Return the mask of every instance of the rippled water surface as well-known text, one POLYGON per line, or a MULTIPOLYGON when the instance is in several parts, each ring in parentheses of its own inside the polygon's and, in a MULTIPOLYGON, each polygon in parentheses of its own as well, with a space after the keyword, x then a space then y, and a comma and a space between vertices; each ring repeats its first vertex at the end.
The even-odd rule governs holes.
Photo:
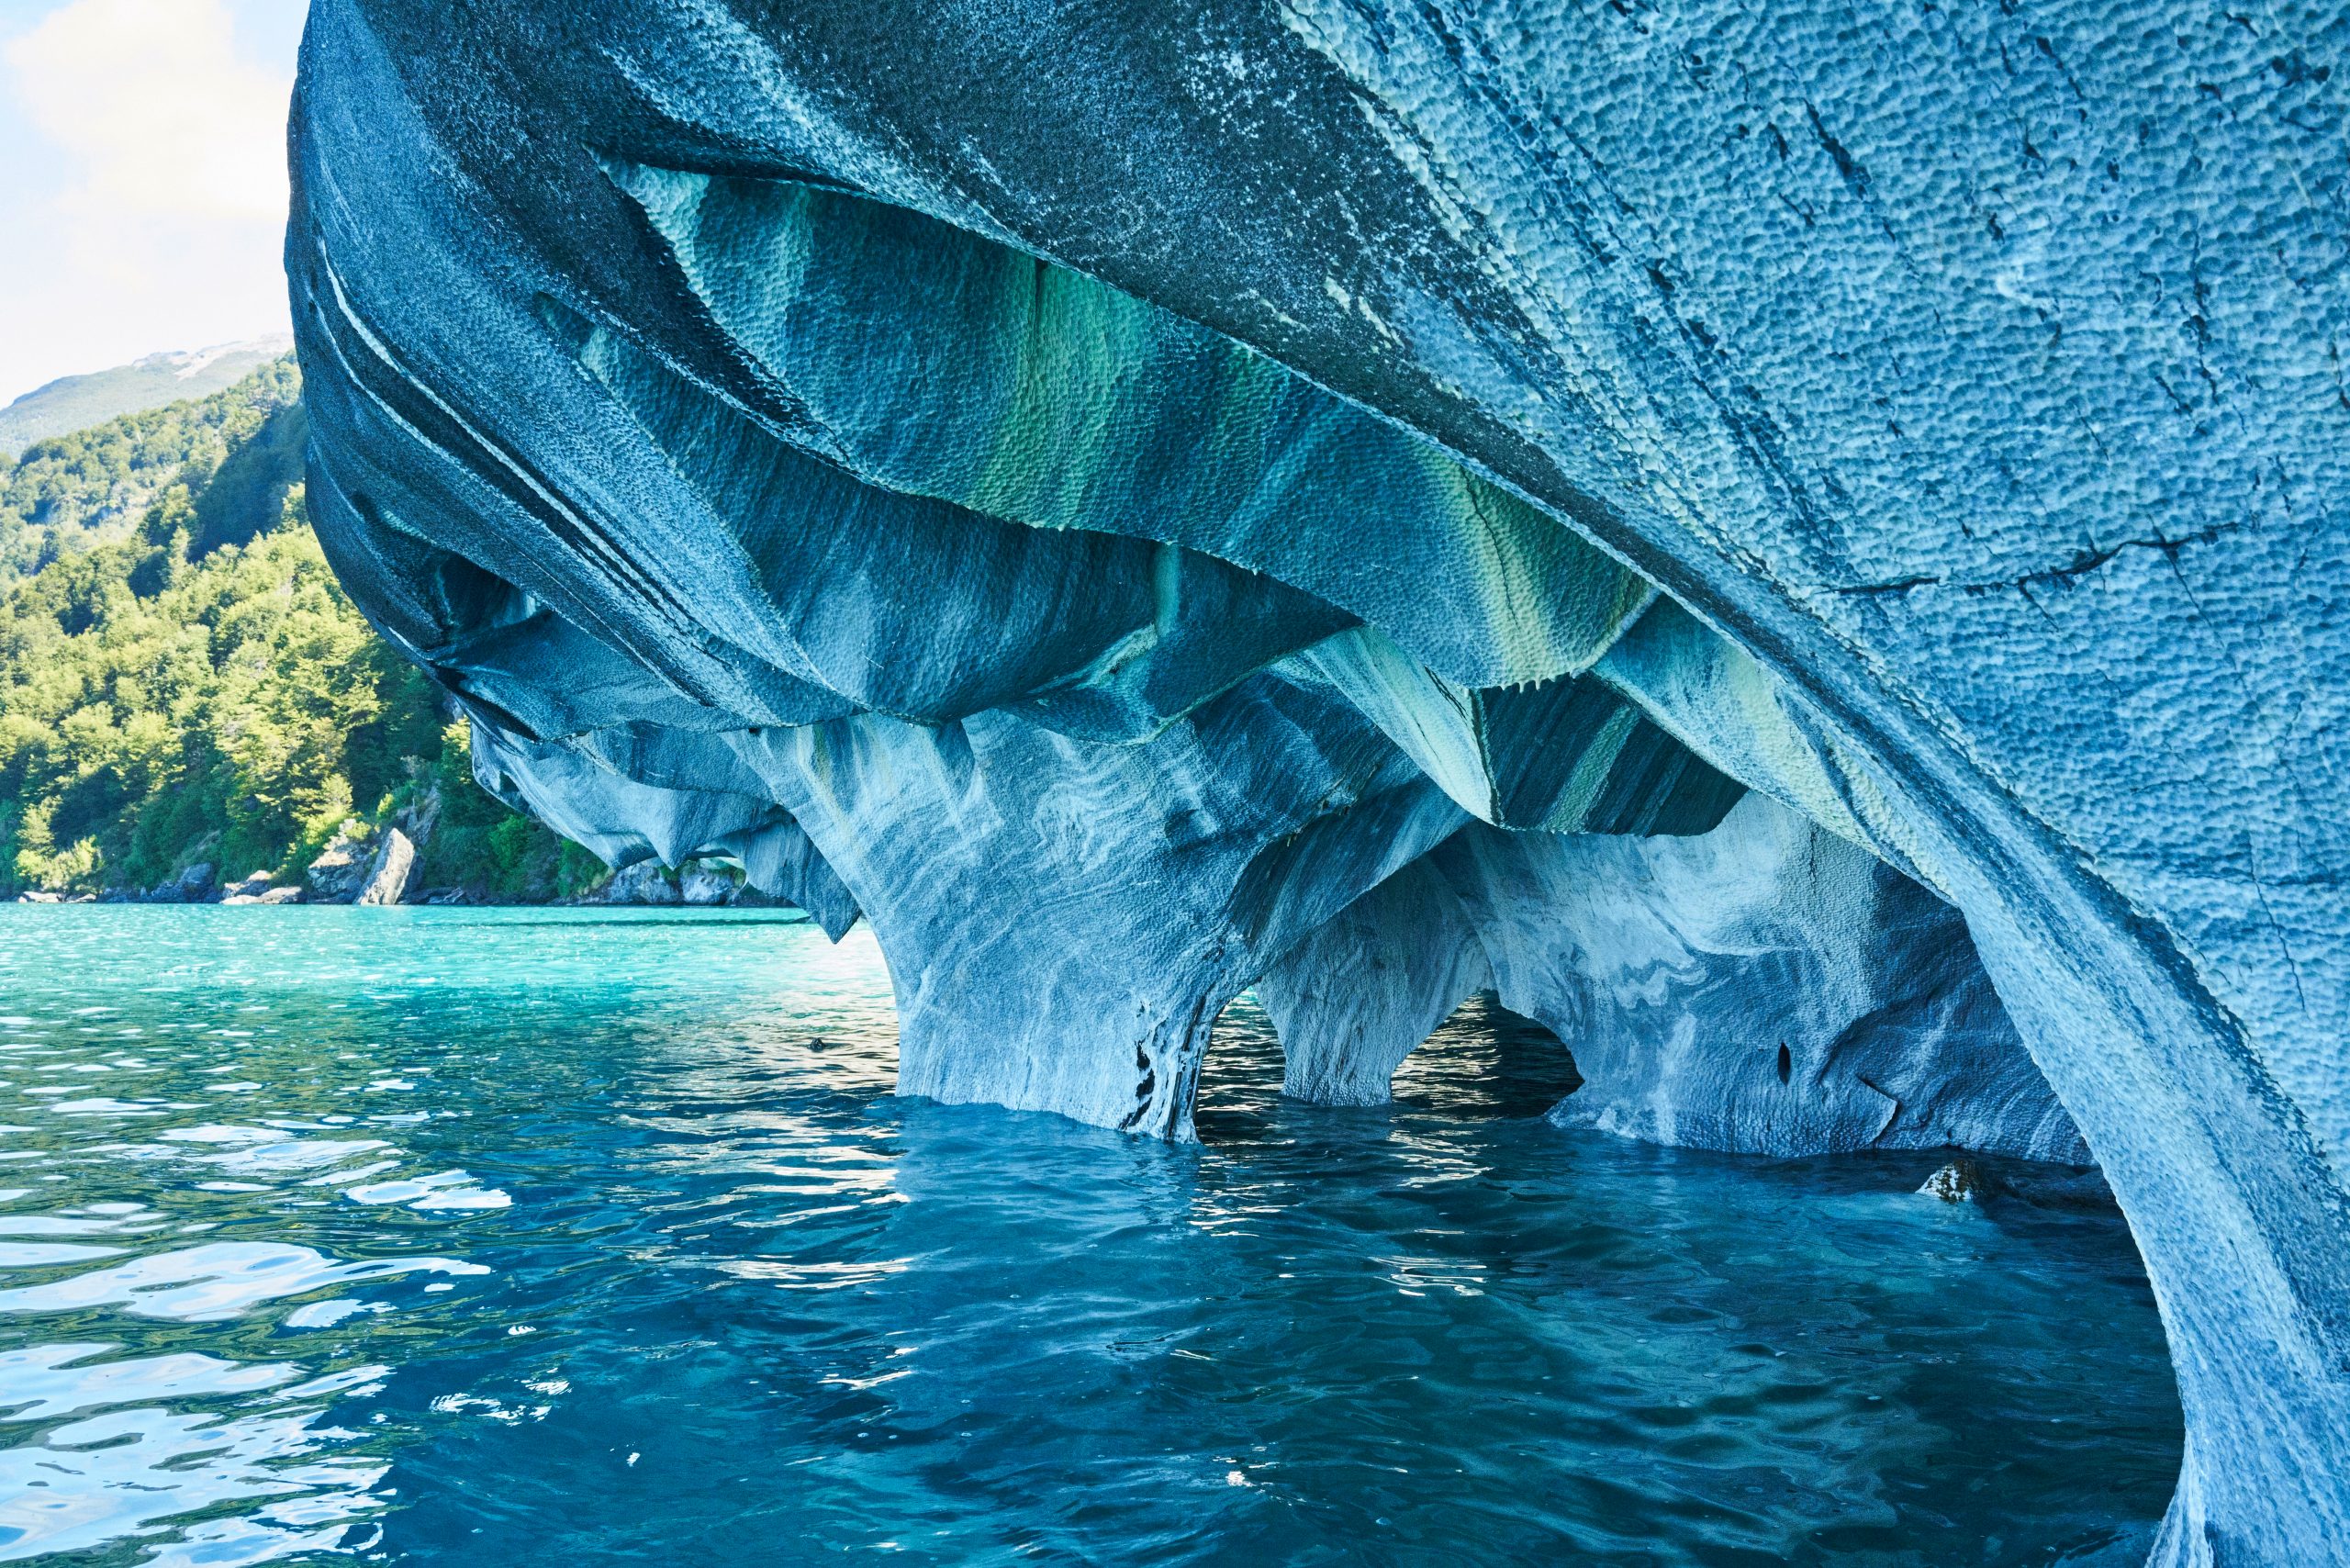
POLYGON ((1203 1094, 1203 1148, 1154 1147, 1041 1116, 895 1100, 888 981, 870 940, 742 913, 6 906, 0 925, 0 1559, 82 1562, 788 1563, 869 1551, 934 1562, 2125 1563, 2143 1548, 2176 1472, 2178 1415, 2156 1319, 2126 1229, 2110 1209, 1945 1204, 1913 1195, 1930 1158, 1770 1163, 1645 1148, 1535 1119, 1572 1077, 1558 1049, 1472 1006, 1406 1067, 1393 1110, 1325 1110, 1278 1100, 1278 1053, 1247 1002, 1227 1014, 1203 1094))

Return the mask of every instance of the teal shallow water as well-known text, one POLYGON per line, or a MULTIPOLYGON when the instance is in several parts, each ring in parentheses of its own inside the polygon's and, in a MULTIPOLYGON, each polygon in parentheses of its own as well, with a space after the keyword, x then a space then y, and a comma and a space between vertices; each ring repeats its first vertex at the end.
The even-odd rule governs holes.
POLYGON ((836 949, 807 924, 739 913, 5 906, 0 933, 0 1562, 784 1564, 866 1552, 930 1562, 2042 1564, 2132 1562, 2165 1504, 2178 1460, 2178 1412, 2157 1321, 2126 1228, 2110 1210, 1946 1205, 1911 1194, 1930 1158, 1762 1162, 1636 1147, 1535 1119, 1566 1081, 1559 1054, 1480 1014, 1460 1018, 1406 1067, 1393 1110, 1321 1110, 1278 1100, 1278 1052, 1246 1003, 1227 1014, 1203 1092, 1203 1148, 1167 1148, 1037 1116, 896 1100, 887 974, 861 933, 836 949))

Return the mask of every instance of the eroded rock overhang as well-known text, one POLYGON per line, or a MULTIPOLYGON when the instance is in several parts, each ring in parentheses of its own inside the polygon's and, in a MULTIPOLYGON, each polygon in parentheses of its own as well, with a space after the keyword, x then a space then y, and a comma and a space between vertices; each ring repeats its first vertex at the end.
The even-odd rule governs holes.
POLYGON ((2323 1562, 2350 1533, 2344 861, 2344 431, 2338 18, 2214 21, 2143 6, 1964 18, 1438 7, 1208 6, 1011 20, 990 7, 482 6, 320 0, 305 52, 288 258, 316 423, 313 515, 353 593, 476 715, 484 776, 612 857, 722 851, 834 928, 871 920, 900 986, 906 1087, 1179 1134, 1215 1011, 1256 982, 1285 1031, 1295 1087, 1359 1099, 1463 989, 1487 985, 1565 1034, 1592 1079, 1577 1115, 1636 1135, 1774 1150, 1911 1140, 2098 1157, 2138 1233, 2178 1352, 2190 1448, 2162 1551, 2174 1561, 2323 1562))

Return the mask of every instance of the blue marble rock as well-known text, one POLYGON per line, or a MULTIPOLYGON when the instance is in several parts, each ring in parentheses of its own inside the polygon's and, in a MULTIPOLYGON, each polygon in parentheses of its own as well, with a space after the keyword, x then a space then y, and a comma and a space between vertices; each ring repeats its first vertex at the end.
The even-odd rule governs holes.
POLYGON ((2295 1565, 2350 1561, 2350 424, 2342 10, 2203 11, 2156 0, 1946 8, 1201 0, 1074 9, 973 3, 314 0, 296 103, 287 266, 312 417, 310 507, 329 555, 365 612, 473 716, 483 779, 616 862, 720 855, 838 931, 870 921, 900 993, 902 1088, 1182 1137, 1217 1011, 1254 984, 1285 1036, 1292 1092, 1363 1102, 1463 994, 1488 987, 1562 1035, 1588 1077, 1561 1122, 1774 1155, 1896 1143, 2095 1159, 2137 1235, 2177 1358, 2188 1442, 2158 1562, 2295 1565))
POLYGON ((2017 1041, 1954 909, 1872 856, 1760 794, 1748 794, 1711 833, 1680 837, 1502 832, 1476 823, 1369 892, 1286 953, 1256 985, 1287 1054, 1286 1092, 1345 1104, 1382 1103, 1393 1070, 1466 997, 1483 990, 1570 1043, 1584 1084, 1551 1112, 1551 1121, 1665 1144, 1765 1154, 1950 1147, 2064 1163, 2090 1163, 2079 1134, 2017 1041))

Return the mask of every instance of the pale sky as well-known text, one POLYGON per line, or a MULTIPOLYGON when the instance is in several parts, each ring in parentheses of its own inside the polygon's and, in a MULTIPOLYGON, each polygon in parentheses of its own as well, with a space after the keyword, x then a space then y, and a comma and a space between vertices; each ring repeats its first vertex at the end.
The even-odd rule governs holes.
POLYGON ((158 351, 195 349, 288 330, 281 253, 287 196, 284 131, 305 0, 0 0, 0 405, 58 375, 103 369, 158 351))

